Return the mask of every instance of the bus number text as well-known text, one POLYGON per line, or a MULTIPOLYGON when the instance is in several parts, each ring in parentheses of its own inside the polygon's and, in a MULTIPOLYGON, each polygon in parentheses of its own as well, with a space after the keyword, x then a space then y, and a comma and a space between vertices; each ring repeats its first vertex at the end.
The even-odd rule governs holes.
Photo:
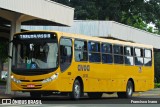
POLYGON ((78 65, 78 71, 90 71, 90 65, 78 65))

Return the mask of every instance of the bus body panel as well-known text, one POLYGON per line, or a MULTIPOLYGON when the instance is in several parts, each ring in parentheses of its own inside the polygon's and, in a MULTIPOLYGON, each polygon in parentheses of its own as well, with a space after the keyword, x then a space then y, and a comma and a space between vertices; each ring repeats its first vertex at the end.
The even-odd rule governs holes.
MULTIPOLYGON (((83 85, 83 91, 86 92, 122 92, 126 91, 126 86, 129 79, 133 80, 134 84, 134 91, 146 91, 154 88, 154 60, 153 62, 154 57, 153 54, 152 54, 152 66, 146 67, 147 66, 142 66, 119 64, 113 64, 115 63, 108 64, 100 62, 94 63, 88 62, 90 61, 84 62, 77 62, 75 61, 74 42, 75 38, 91 41, 89 40, 103 42, 114 44, 121 44, 127 46, 129 45, 135 47, 140 46, 139 47, 152 49, 152 53, 154 53, 153 52, 153 48, 150 46, 134 44, 135 43, 127 43, 119 41, 109 40, 111 41, 104 39, 92 38, 84 36, 81 37, 80 35, 57 32, 58 44, 59 44, 62 37, 68 38, 72 39, 72 60, 70 65, 66 70, 62 71, 61 70, 59 65, 57 70, 48 74, 39 75, 33 76, 25 76, 19 75, 12 73, 12 74, 16 79, 23 80, 28 80, 31 82, 23 82, 19 84, 17 84, 13 81, 11 81, 11 87, 12 91, 29 91, 27 92, 34 91, 52 91, 67 92, 71 92, 72 90, 73 84, 76 78, 79 77, 82 79, 83 85), (50 82, 45 83, 41 83, 41 81, 37 82, 32 82, 32 80, 42 80, 46 78, 48 78, 55 74, 55 73, 59 73, 58 78, 50 82), (36 86, 33 88, 26 88, 27 85, 32 85, 32 84, 36 86), (26 87, 24 88, 21 87, 26 87), (42 87, 40 88, 37 87, 42 87)), ((60 48, 60 46, 57 47, 60 48)))

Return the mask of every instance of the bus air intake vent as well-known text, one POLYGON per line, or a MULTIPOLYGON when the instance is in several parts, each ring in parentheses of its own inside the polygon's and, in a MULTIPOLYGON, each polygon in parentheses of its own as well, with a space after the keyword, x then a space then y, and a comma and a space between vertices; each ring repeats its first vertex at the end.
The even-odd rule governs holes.
POLYGON ((34 80, 31 82, 40 82, 44 80, 42 79, 38 80, 34 80))
POLYGON ((22 82, 31 82, 28 80, 19 80, 22 82))

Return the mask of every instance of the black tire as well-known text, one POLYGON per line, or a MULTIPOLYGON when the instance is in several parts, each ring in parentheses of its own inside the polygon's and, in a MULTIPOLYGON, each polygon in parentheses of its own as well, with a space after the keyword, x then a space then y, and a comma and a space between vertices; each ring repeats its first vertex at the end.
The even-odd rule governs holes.
POLYGON ((108 92, 105 94, 109 94, 110 95, 115 93, 113 92, 108 92))
POLYGON ((79 81, 79 80, 76 79, 74 82, 72 90, 71 94, 70 92, 69 95, 71 99, 76 100, 80 99, 82 91, 81 89, 81 85, 79 81))
POLYGON ((30 92, 30 97, 33 98, 41 98, 42 96, 42 94, 38 92, 30 92))
POLYGON ((128 81, 126 88, 126 92, 117 92, 117 94, 119 98, 131 98, 133 93, 134 88, 133 85, 132 81, 128 81))
POLYGON ((89 98, 96 99, 100 99, 102 97, 103 93, 101 92, 91 92, 87 93, 89 98))

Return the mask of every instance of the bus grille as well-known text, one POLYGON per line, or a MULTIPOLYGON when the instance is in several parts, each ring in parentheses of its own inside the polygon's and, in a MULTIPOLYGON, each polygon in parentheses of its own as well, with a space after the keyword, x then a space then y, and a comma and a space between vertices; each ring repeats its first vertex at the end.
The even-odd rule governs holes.
POLYGON ((28 80, 19 80, 22 82, 31 82, 28 80))
POLYGON ((22 82, 40 82, 44 80, 42 79, 38 80, 31 80, 33 81, 29 80, 19 80, 22 82))
POLYGON ((31 82, 40 82, 44 80, 42 79, 38 80, 34 80, 31 82))

